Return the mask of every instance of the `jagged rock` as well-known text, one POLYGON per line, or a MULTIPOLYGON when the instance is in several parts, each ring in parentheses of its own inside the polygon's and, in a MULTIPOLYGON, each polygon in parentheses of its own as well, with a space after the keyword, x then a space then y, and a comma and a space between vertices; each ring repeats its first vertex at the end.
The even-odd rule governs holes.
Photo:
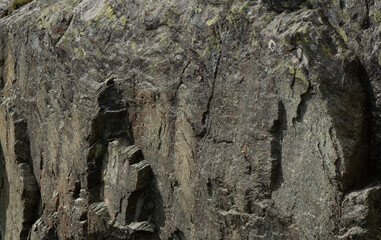
POLYGON ((126 149, 124 150, 127 154, 127 158, 129 162, 130 165, 137 163, 143 159, 143 157, 141 151, 137 146, 133 145, 126 147, 126 149))
POLYGON ((135 172, 130 174, 134 177, 132 179, 130 176, 130 181, 136 183, 135 191, 138 190, 142 189, 147 186, 148 183, 149 185, 151 178, 151 168, 147 161, 144 160, 140 162, 132 165, 131 165, 135 170, 133 171, 135 172))
POLYGON ((299 9, 300 5, 304 3, 306 7, 308 5, 308 1, 302 0, 263 0, 262 2, 268 6, 269 6, 271 10, 279 11, 290 10, 295 10, 299 9))
MULTIPOLYGON (((54 226, 49 226, 44 223, 43 219, 40 218, 35 222, 31 228, 30 235, 28 236, 30 239, 31 240, 44 240, 57 239, 57 234, 55 229, 54 226)), ((52 217, 54 216, 53 214, 52 217)))
POLYGON ((178 231, 175 231, 169 239, 170 240, 186 240, 185 236, 184 235, 181 231, 177 230, 178 231))
POLYGON ((138 231, 147 232, 154 232, 154 225, 151 225, 153 224, 146 221, 142 221, 144 222, 133 222, 128 225, 128 228, 131 229, 132 232, 140 232, 138 231))
POLYGON ((90 207, 94 213, 100 217, 100 218, 106 220, 107 222, 110 218, 110 215, 106 204, 103 202, 99 202, 91 205, 90 207))
POLYGON ((342 223, 345 228, 341 229, 341 234, 338 239, 356 239, 367 238, 371 239, 373 235, 374 236, 380 236, 381 232, 380 226, 381 224, 381 204, 380 206, 381 198, 381 187, 372 187, 364 189, 359 191, 355 191, 347 195, 344 199, 342 205, 342 215, 343 223, 342 223))
POLYGON ((181 239, 376 239, 379 235, 380 222, 381 136, 381 65, 380 28, 381 6, 378 1, 328 0, 199 1, 193 0, 180 1, 60 0, 38 0, 18 2, 6 0, 0 2, 0 239, 181 239))

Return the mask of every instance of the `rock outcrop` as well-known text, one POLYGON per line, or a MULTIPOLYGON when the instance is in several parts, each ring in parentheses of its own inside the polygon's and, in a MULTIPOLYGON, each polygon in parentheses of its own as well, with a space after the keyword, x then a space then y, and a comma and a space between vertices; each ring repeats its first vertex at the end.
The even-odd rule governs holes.
POLYGON ((0 239, 162 239, 166 240, 225 239, 377 239, 381 236, 381 6, 379 1, 329 0, 197 1, 191 0, 159 1, 83 0, 3 0, 0 5, 0 239))

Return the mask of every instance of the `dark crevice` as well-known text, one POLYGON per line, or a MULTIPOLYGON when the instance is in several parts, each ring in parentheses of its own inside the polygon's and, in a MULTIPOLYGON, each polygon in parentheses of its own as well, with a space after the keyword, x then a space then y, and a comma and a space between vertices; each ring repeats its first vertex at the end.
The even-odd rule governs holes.
POLYGON ((88 139, 90 147, 87 162, 87 169, 86 173, 87 177, 87 187, 89 190, 89 204, 102 200, 102 186, 103 188, 102 172, 104 167, 104 163, 107 151, 108 143, 115 139, 125 139, 129 144, 133 144, 132 140, 133 138, 127 114, 126 105, 122 101, 121 91, 117 87, 113 79, 110 79, 99 91, 98 103, 100 110, 98 114, 92 122, 91 127, 91 134, 88 139))
POLYGON ((302 3, 309 4, 308 1, 302 0, 263 0, 263 3, 269 7, 272 10, 279 13, 284 11, 289 10, 294 11, 300 9, 300 7, 302 3))
POLYGON ((347 156, 349 163, 346 167, 346 171, 342 180, 343 187, 342 187, 344 195, 357 190, 363 189, 377 178, 378 172, 380 166, 376 159, 372 159, 372 152, 375 150, 371 143, 371 137, 377 131, 373 131, 371 124, 372 96, 369 92, 370 82, 369 84, 369 79, 364 68, 358 59, 356 59, 344 66, 347 73, 356 77, 360 82, 364 97, 363 99, 357 99, 361 102, 362 120, 362 124, 360 127, 360 133, 356 143, 352 148, 351 155, 347 156), (376 171, 372 170, 376 168, 376 171))
POLYGON ((131 151, 131 156, 129 158, 129 165, 132 165, 140 162, 144 160, 144 157, 141 150, 137 147, 134 145, 130 148, 133 148, 129 151, 131 151))
POLYGON ((168 240, 187 240, 187 239, 182 231, 178 230, 176 230, 168 240))
POLYGON ((73 198, 75 198, 75 199, 79 198, 81 186, 81 182, 80 181, 76 181, 74 184, 73 198))
POLYGON ((232 144, 235 142, 231 140, 219 139, 218 140, 213 138, 213 142, 217 144, 222 144, 220 143, 228 144, 232 144))
POLYGON ((186 70, 189 66, 191 62, 189 60, 188 62, 183 69, 179 78, 179 82, 176 88, 176 90, 174 100, 177 104, 177 99, 180 86, 183 84, 183 76, 186 70))
POLYGON ((209 198, 213 199, 214 197, 214 192, 213 185, 210 178, 208 178, 207 187, 208 194, 209 198))
POLYGON ((309 84, 306 92, 301 95, 300 103, 299 104, 297 108, 297 114, 295 118, 293 118, 293 124, 295 124, 295 120, 297 122, 302 122, 304 115, 307 109, 307 103, 312 97, 312 89, 310 85, 311 84, 309 84))
POLYGON ((214 95, 215 81, 215 79, 213 79, 212 86, 212 92, 208 100, 206 111, 203 113, 202 122, 202 124, 205 124, 206 122, 206 118, 208 117, 210 109, 210 105, 214 95))
POLYGON ((370 20, 369 17, 369 0, 364 0, 365 2, 365 9, 366 7, 365 12, 366 10, 365 14, 364 18, 365 16, 365 18, 362 23, 362 28, 366 30, 367 29, 371 26, 370 20))
POLYGON ((160 150, 161 150, 162 142, 162 137, 163 127, 161 122, 158 133, 159 140, 159 143, 157 149, 160 150))
POLYGON ((7 173, 6 168, 6 164, 3 152, 1 146, 0 147, 0 179, 1 183, 0 192, 0 239, 5 240, 5 234, 7 230, 6 227, 7 216, 6 212, 8 208, 9 202, 10 193, 9 190, 9 182, 7 173))
MULTIPOLYGON (((3 74, 1 74, 0 75, 0 90, 2 90, 5 84, 5 81, 3 77, 3 74)), ((5 64, 5 60, 4 58, 0 58, 0 72, 2 73, 3 71, 4 66, 5 64)))
POLYGON ((341 10, 343 10, 345 6, 344 0, 339 0, 339 5, 341 10))
POLYGON ((279 189, 283 181, 282 164, 282 151, 283 133, 286 128, 287 124, 286 111, 282 101, 278 101, 278 117, 273 123, 272 127, 270 131, 272 135, 271 146, 271 179, 270 186, 273 191, 279 189))
POLYGON ((33 224, 38 218, 38 208, 40 200, 40 189, 33 171, 33 162, 31 157, 30 148, 30 143, 29 138, 27 121, 23 119, 19 119, 14 122, 14 137, 15 141, 14 146, 15 159, 21 171, 21 177, 23 181, 23 188, 22 196, 21 200, 24 201, 23 219, 22 226, 22 230, 20 234, 20 239, 27 239, 29 231, 33 224))
MULTIPOLYGON (((296 79, 296 66, 294 66, 294 72, 291 84, 291 86, 290 86, 292 90, 293 90, 294 88, 295 83, 296 79)), ((294 91, 293 91, 292 92, 294 97, 294 91)))
POLYGON ((381 129, 381 121, 380 108, 377 103, 377 98, 374 93, 367 72, 362 64, 360 66, 360 77, 363 87, 367 94, 368 99, 367 100, 366 106, 370 106, 364 111, 366 111, 365 115, 368 116, 369 127, 368 127, 366 132, 367 140, 367 144, 369 147, 369 159, 368 165, 369 169, 369 173, 375 181, 381 181, 381 134, 380 136, 377 129, 381 129))
MULTIPOLYGON (((212 86, 211 93, 208 100, 205 112, 203 113, 202 120, 202 124, 205 125, 210 112, 211 103, 214 97, 215 91, 215 85, 218 74, 221 57, 221 50, 220 48, 217 59, 216 64, 213 75, 212 86)), ((205 128, 203 132, 202 133, 203 136, 208 135, 207 133, 208 131, 208 126, 205 126, 205 128)), ((222 46, 221 47, 222 49, 222 46)))
POLYGON ((128 118, 128 106, 122 101, 123 97, 116 82, 111 78, 98 92, 99 113, 92 122, 91 131, 88 141, 91 147, 88 155, 87 178, 87 187, 89 191, 88 202, 92 206, 87 218, 103 222, 100 229, 90 229, 87 234, 88 239, 130 239, 158 239, 159 226, 163 226, 165 222, 165 217, 162 198, 157 185, 156 179, 149 164, 144 158, 142 151, 134 143, 131 123, 128 118), (110 181, 104 181, 104 173, 111 174, 116 168, 124 168, 116 175, 108 175, 121 186, 113 186, 110 181), (109 222, 110 215, 107 205, 115 207, 119 210, 113 222, 109 222), (116 195, 120 197, 110 196, 110 191, 104 190, 115 187, 116 195), (115 158, 123 161, 116 161, 114 166, 109 165, 110 161, 115 158))
POLYGON ((87 160, 87 169, 86 173, 87 177, 87 186, 89 193, 88 199, 90 204, 96 202, 100 201, 102 197, 101 195, 102 179, 102 173, 104 158, 107 148, 107 144, 103 141, 99 141, 90 148, 89 153, 87 160))

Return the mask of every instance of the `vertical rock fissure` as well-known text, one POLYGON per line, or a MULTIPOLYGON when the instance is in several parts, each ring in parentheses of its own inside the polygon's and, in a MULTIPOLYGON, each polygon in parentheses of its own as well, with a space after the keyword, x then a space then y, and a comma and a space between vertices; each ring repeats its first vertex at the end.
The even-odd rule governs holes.
POLYGON ((282 164, 282 151, 283 133, 287 125, 286 111, 283 103, 280 100, 278 103, 278 108, 277 119, 274 121, 270 131, 272 136, 271 145, 271 178, 270 187, 272 191, 279 189, 283 181, 282 164))
POLYGON ((212 86, 211 92, 207 102, 207 104, 205 112, 203 113, 202 120, 202 124, 206 125, 205 126, 205 128, 202 134, 203 135, 202 137, 208 136, 210 129, 210 127, 208 123, 209 114, 210 114, 211 103, 214 97, 215 91, 216 80, 218 76, 219 68, 221 57, 223 45, 224 41, 222 41, 218 55, 215 68, 213 73, 212 86))
POLYGON ((372 89, 372 85, 370 81, 369 77, 364 66, 361 63, 360 68, 360 78, 368 97, 367 102, 368 109, 366 109, 369 120, 369 125, 366 135, 369 136, 368 142, 369 148, 369 163, 368 165, 370 174, 374 180, 378 181, 381 180, 381 136, 377 133, 377 129, 379 129, 381 125, 381 114, 379 114, 381 111, 380 107, 377 103, 377 98, 374 93, 372 89))
POLYGON ((100 223, 90 227, 87 234, 89 239, 98 239, 100 235, 105 238, 122 239, 149 239, 157 233, 157 227, 164 223, 159 219, 164 216, 161 197, 154 180, 154 175, 148 161, 144 159, 141 149, 134 145, 134 141, 131 124, 128 118, 128 107, 123 101, 122 93, 119 89, 118 83, 111 79, 100 89, 98 99, 100 111, 92 122, 91 133, 88 140, 91 145, 88 157, 87 182, 89 191, 89 197, 88 201, 90 206, 88 217, 89 221, 100 223), (114 229, 109 233, 103 229, 114 229))
POLYGON ((295 118, 293 118, 293 123, 295 126, 295 122, 302 122, 303 120, 304 115, 307 109, 307 103, 312 97, 311 91, 312 87, 308 83, 307 91, 301 95, 300 101, 297 107, 297 114, 295 118))
POLYGON ((0 143, 0 238, 1 240, 5 240, 5 236, 6 226, 7 216, 6 211, 8 207, 9 201, 9 184, 5 163, 6 165, 2 148, 2 146, 0 143))
POLYGON ((28 131, 27 121, 23 119, 19 119, 14 122, 14 136, 15 142, 14 146, 15 160, 17 165, 21 172, 21 178, 23 187, 22 192, 21 199, 24 205, 23 216, 22 229, 20 235, 20 239, 28 239, 29 231, 33 224, 38 218, 38 207, 40 200, 40 189, 33 171, 33 162, 31 157, 30 146, 30 142, 29 138, 28 131))
POLYGON ((122 138, 130 144, 132 144, 132 133, 128 130, 127 112, 126 107, 122 102, 122 97, 120 92, 115 85, 114 79, 109 79, 104 87, 100 89, 98 100, 100 111, 92 122, 91 129, 91 134, 88 141, 90 146, 89 153, 87 160, 87 183, 89 191, 89 204, 103 200, 102 191, 103 185, 102 174, 105 158, 107 154, 108 143, 113 140, 118 138, 122 138))

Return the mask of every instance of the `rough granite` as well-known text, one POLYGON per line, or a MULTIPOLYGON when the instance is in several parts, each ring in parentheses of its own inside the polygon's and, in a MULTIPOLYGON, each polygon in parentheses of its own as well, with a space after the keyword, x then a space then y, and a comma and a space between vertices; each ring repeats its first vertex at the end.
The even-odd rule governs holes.
POLYGON ((205 0, 131 0, 0 0, 0 240, 111 239, 215 240, 304 239, 381 239, 381 2, 377 0, 205 0))

